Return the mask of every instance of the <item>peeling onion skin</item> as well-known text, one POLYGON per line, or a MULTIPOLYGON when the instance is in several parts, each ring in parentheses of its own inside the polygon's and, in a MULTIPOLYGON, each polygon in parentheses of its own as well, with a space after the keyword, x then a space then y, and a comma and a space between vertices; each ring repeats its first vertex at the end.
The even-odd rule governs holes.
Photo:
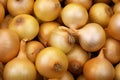
POLYGON ((77 31, 76 33, 79 39, 79 42, 82 48, 87 51, 89 52, 93 52, 97 51, 103 47, 105 43, 106 39, 106 34, 104 30, 99 24, 95 23, 89 23, 87 24, 82 28, 78 30, 77 31))
POLYGON ((115 76, 114 80, 120 80, 120 63, 118 63, 115 67, 115 76))
POLYGON ((115 71, 114 67, 104 56, 104 49, 101 49, 99 55, 98 56, 91 59, 86 62, 83 69, 83 73, 86 79, 87 80, 113 80, 115 76, 115 71))
POLYGON ((120 21, 119 23, 120 19, 120 13, 115 13, 111 18, 107 28, 106 29, 107 33, 113 38, 117 40, 120 40, 120 21))
POLYGON ((120 42, 119 41, 112 38, 107 38, 106 42, 103 48, 104 48, 104 54, 107 59, 113 64, 117 64, 120 60, 120 42))

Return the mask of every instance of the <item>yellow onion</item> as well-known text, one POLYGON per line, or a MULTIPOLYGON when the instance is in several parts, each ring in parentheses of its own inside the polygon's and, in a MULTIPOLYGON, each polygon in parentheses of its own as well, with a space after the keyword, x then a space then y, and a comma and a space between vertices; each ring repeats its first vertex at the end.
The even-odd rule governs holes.
POLYGON ((61 18, 64 24, 68 27, 73 29, 77 29, 81 27, 87 23, 88 19, 88 13, 86 8, 80 4, 76 3, 70 3, 68 4, 62 9, 61 14, 61 18))
POLYGON ((63 29, 65 27, 63 26, 59 26, 59 27, 55 29, 52 31, 48 41, 48 45, 51 46, 56 47, 60 49, 64 52, 67 53, 73 48, 75 41, 74 37, 67 31, 63 29))
POLYGON ((19 37, 14 31, 7 29, 0 29, 0 62, 2 62, 6 63, 10 61, 12 59, 17 56, 19 50, 20 40, 19 42, 19 37))
POLYGON ((52 22, 54 21, 50 22, 45 22, 40 25, 38 36, 39 41, 42 42, 46 47, 48 44, 49 37, 52 31, 59 26, 60 26, 60 24, 56 22, 52 22))
POLYGON ((72 74, 77 76, 81 74, 83 69, 84 64, 85 64, 90 57, 90 56, 86 51, 82 49, 80 45, 76 44, 74 46, 67 54, 68 59, 69 63, 68 69, 72 74))
POLYGON ((5 16, 5 10, 3 5, 2 4, 1 2, 0 4, 0 24, 2 22, 5 16))
POLYGON ((120 18, 120 13, 115 13, 111 18, 107 28, 106 29, 107 33, 112 37, 115 39, 120 40, 120 22, 119 24, 120 18))
POLYGON ((42 43, 38 41, 35 40, 27 42, 26 47, 26 52, 27 56, 29 59, 30 60, 33 62, 35 62, 36 57, 37 55, 44 47, 42 43))
POLYGON ((115 4, 114 3, 113 9, 114 13, 119 12, 120 12, 120 2, 119 2, 115 4))
POLYGON ((27 39, 28 41, 34 39, 37 35, 39 31, 39 24, 36 18, 31 15, 27 14, 22 14, 15 16, 11 22, 10 23, 8 27, 9 29, 14 31, 19 35, 20 39, 27 39))
POLYGON ((40 74, 45 77, 48 78, 58 78, 62 77, 67 70, 68 66, 68 61, 67 57, 63 51, 58 48, 54 47, 47 47, 43 49, 38 53, 38 54, 36 58, 36 63, 35 61, 36 68, 39 73, 40 74))
POLYGON ((118 63, 115 67, 115 76, 114 80, 120 80, 120 63, 118 63))
POLYGON ((103 48, 104 48, 104 54, 107 59, 113 64, 115 64, 119 62, 120 60, 120 42, 112 38, 107 38, 106 42, 103 48))
POLYGON ((4 80, 35 80, 36 78, 36 69, 33 63, 27 58, 26 53, 26 40, 21 40, 20 50, 17 57, 13 59, 6 64, 4 68, 3 76, 4 80))
POLYGON ((104 49, 100 49, 102 50, 100 51, 98 56, 91 59, 86 62, 83 69, 83 73, 86 79, 87 80, 113 80, 115 76, 115 70, 113 66, 104 56, 104 49))

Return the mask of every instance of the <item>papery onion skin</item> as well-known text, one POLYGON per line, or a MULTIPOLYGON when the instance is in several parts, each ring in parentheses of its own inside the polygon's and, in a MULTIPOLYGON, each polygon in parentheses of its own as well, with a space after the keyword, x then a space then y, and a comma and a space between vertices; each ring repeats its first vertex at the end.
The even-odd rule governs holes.
POLYGON ((112 38, 107 38, 106 42, 103 48, 104 48, 104 54, 107 59, 113 64, 115 64, 119 62, 120 60, 120 42, 119 41, 112 38))
POLYGON ((77 3, 70 3, 64 7, 61 12, 61 18, 64 24, 68 27, 72 29, 76 29, 80 28, 87 23, 88 19, 88 13, 86 8, 81 5, 77 3))
POLYGON ((27 39, 28 41, 34 39, 37 35, 39 31, 39 24, 36 18, 31 15, 27 14, 22 14, 15 16, 11 22, 10 23, 8 27, 9 29, 14 31, 19 35, 20 39, 27 39))
POLYGON ((119 23, 120 19, 120 13, 115 13, 111 18, 107 28, 106 29, 106 30, 110 36, 117 40, 120 40, 120 21, 119 23))
POLYGON ((72 34, 62 28, 66 27, 64 26, 59 26, 59 27, 55 29, 52 31, 48 41, 48 45, 54 47, 56 47, 60 49, 67 54, 73 47, 75 42, 75 40, 73 36, 71 35, 72 34))
POLYGON ((91 59, 86 62, 83 69, 84 77, 85 75, 86 80, 113 80, 115 75, 115 70, 113 66, 104 56, 103 50, 101 50, 98 56, 91 59))
POLYGON ((79 29, 77 33, 75 34, 77 34, 79 38, 79 42, 82 48, 87 51, 89 52, 93 52, 97 51, 103 47, 105 43, 106 39, 106 34, 104 30, 99 24, 95 23, 89 23, 87 24, 83 27, 84 28, 79 29))
POLYGON ((7 29, 0 29, 0 62, 1 62, 5 63, 9 61, 15 57, 17 56, 19 49, 20 42, 19 37, 14 31, 7 29))

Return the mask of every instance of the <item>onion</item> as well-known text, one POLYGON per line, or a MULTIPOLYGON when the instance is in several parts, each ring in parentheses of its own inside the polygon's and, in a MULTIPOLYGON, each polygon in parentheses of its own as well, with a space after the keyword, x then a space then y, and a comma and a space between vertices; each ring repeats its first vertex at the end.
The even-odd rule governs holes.
POLYGON ((28 14, 21 14, 16 16, 15 16, 11 22, 10 23, 8 27, 9 29, 14 31, 19 35, 20 39, 27 39, 28 41, 34 39, 37 35, 39 31, 39 24, 37 20, 37 19, 32 16, 28 14))
POLYGON ((107 27, 111 17, 113 15, 113 11, 111 7, 108 5, 104 3, 97 3, 93 5, 92 6, 89 11, 89 13, 90 21, 93 22, 100 24, 101 26, 105 28, 106 27, 107 27))
POLYGON ((0 80, 3 80, 3 74, 4 66, 2 62, 0 62, 0 80))
POLYGON ((52 31, 60 25, 59 23, 55 22, 45 22, 41 24, 39 30, 38 37, 39 41, 41 41, 46 47, 48 44, 49 37, 52 31))
POLYGON ((67 57, 64 52, 59 49, 60 48, 52 47, 47 47, 45 48, 39 52, 36 58, 36 62, 35 63, 37 71, 43 76, 49 78, 58 78, 62 77, 67 70, 68 66, 68 61, 67 57))
POLYGON ((113 64, 115 64, 119 62, 120 60, 120 42, 112 38, 107 38, 106 42, 103 48, 105 49, 104 52, 105 57, 113 64))
POLYGON ((52 31, 48 41, 48 45, 51 46, 56 47, 62 50, 63 52, 67 53, 72 49, 75 42, 75 40, 73 36, 67 31, 63 29, 65 27, 63 26, 59 26, 59 27, 55 29, 52 31))
POLYGON ((98 56, 91 59, 86 62, 83 69, 84 77, 85 75, 86 80, 113 80, 115 75, 115 70, 113 66, 104 56, 104 49, 101 49, 101 50, 98 56))
POLYGON ((106 34, 104 30, 99 24, 95 23, 89 23, 87 24, 82 28, 76 31, 76 33, 79 39, 79 42, 82 48, 87 51, 89 52, 93 52, 97 51, 101 49, 105 43, 106 39, 106 34))
POLYGON ((81 45, 75 44, 73 48, 72 47, 72 51, 71 49, 67 54, 68 59, 69 63, 69 65, 68 69, 72 74, 77 75, 77 76, 81 74, 82 70, 84 65, 90 57, 88 53, 79 46, 81 45))
POLYGON ((10 61, 5 65, 3 74, 4 80, 35 80, 36 78, 36 69, 33 63, 28 59, 26 55, 26 50, 25 52, 26 48, 26 40, 21 40, 20 50, 18 56, 10 61))
POLYGON ((64 24, 68 27, 73 29, 77 29, 80 28, 87 23, 88 19, 88 13, 86 8, 80 4, 74 3, 70 3, 68 4, 62 9, 61 14, 61 18, 64 24))
POLYGON ((9 13, 13 16, 16 16, 20 14, 31 14, 33 9, 34 1, 35 0, 7 0, 7 9, 9 13))
POLYGON ((116 3, 113 7, 113 9, 114 13, 119 12, 120 12, 120 2, 116 3))
POLYGON ((89 9, 92 5, 92 1, 94 0, 65 0, 66 5, 72 2, 81 4, 82 5, 88 10, 89 10, 89 9))
POLYGON ((59 15, 61 10, 61 5, 59 1, 60 0, 36 0, 34 4, 34 10, 35 16, 37 16, 40 20, 45 21, 52 21, 56 19, 59 15))
POLYGON ((26 47, 26 53, 28 58, 33 62, 35 62, 35 61, 37 54, 45 47, 42 45, 43 44, 38 41, 34 40, 32 41, 27 42, 26 47))
POLYGON ((3 5, 5 10, 7 9, 7 0, 0 0, 0 4, 1 2, 2 4, 3 5))
POLYGON ((115 67, 115 76, 114 80, 120 80, 120 63, 118 63, 115 67))
POLYGON ((120 22, 119 24, 120 18, 120 13, 115 13, 111 18, 107 28, 106 29, 107 33, 112 37, 115 39, 120 40, 120 22))
POLYGON ((18 55, 19 47, 20 43, 18 35, 13 31, 12 31, 8 29, 0 29, 0 62, 1 62, 5 63, 9 61, 15 57, 16 57, 17 53, 18 55))

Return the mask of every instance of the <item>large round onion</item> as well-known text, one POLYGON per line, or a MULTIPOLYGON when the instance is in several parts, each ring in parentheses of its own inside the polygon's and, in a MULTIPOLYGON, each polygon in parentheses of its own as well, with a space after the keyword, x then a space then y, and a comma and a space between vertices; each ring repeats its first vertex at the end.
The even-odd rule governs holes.
POLYGON ((14 58, 18 53, 19 49, 20 42, 19 39, 18 35, 13 31, 8 29, 0 29, 0 62, 7 62, 14 58))

